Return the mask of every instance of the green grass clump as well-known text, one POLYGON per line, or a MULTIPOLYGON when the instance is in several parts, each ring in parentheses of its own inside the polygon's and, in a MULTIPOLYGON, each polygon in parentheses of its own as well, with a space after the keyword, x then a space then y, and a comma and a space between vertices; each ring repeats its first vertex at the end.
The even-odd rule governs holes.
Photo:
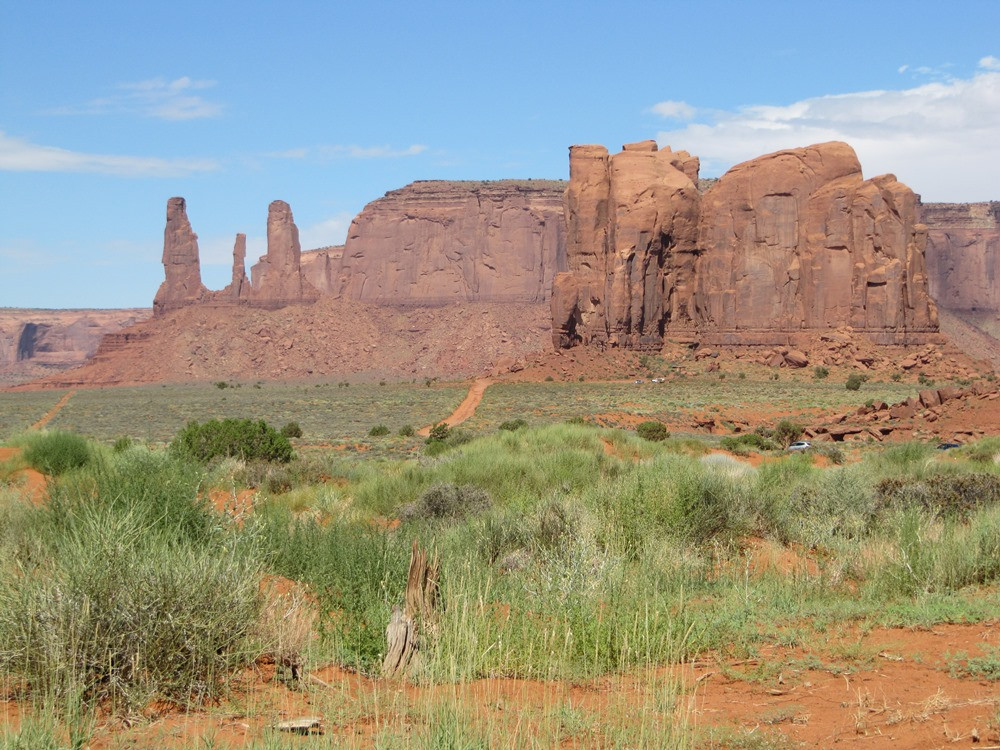
POLYGON ((171 450, 175 453, 189 456, 198 461, 207 462, 220 457, 236 457, 242 460, 260 460, 287 463, 294 457, 289 439, 261 420, 255 421, 248 419, 214 419, 201 424, 193 420, 177 435, 171 445, 171 450))
POLYGON ((23 457, 27 463, 42 473, 53 476, 58 476, 72 469, 83 467, 90 462, 93 454, 93 448, 85 438, 73 433, 56 430, 28 434, 26 437, 23 452, 23 457))
POLYGON ((736 436, 726 436, 721 439, 720 446, 724 449, 739 454, 744 454, 752 450, 763 451, 778 450, 780 447, 775 441, 756 433, 744 433, 736 436))
POLYGON ((32 696, 91 705, 108 700, 116 711, 133 711, 156 699, 195 704, 219 694, 227 676, 259 654, 256 626, 260 609, 260 554, 249 537, 237 545, 200 497, 200 474, 196 467, 165 454, 133 449, 101 458, 93 466, 57 480, 44 507, 6 511, 0 547, 16 554, 18 565, 0 567, 0 670, 16 688, 32 696))

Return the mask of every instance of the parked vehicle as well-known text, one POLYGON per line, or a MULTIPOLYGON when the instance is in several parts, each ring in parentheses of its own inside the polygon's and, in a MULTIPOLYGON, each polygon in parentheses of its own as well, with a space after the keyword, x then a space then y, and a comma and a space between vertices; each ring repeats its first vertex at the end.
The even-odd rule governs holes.
POLYGON ((943 442, 937 445, 937 450, 941 450, 943 451, 961 447, 959 443, 955 442, 943 442))
POLYGON ((796 441, 789 445, 787 448, 788 451, 804 451, 809 449, 812 447, 810 442, 806 441, 796 441))

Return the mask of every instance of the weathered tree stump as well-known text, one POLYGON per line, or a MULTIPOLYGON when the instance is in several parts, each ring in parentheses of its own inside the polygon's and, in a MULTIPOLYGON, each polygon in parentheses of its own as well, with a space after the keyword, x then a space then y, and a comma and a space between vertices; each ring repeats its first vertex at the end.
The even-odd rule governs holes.
POLYGON ((418 541, 413 541, 405 598, 405 610, 395 606, 386 630, 387 649, 382 668, 383 675, 390 678, 402 676, 412 664, 420 646, 420 633, 431 634, 438 597, 439 562, 436 554, 429 560, 427 551, 419 548, 418 541))

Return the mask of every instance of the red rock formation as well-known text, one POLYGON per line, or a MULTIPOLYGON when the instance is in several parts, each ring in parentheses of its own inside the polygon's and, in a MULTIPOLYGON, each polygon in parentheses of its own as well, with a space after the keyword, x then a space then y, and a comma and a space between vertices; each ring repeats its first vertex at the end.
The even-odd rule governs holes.
POLYGON ((273 201, 269 207, 267 227, 267 253, 251 268, 252 290, 251 298, 255 306, 275 309, 291 304, 298 304, 315 301, 319 295, 315 288, 303 279, 300 262, 301 254, 298 231, 293 219, 290 207, 285 201, 273 201))
POLYGON ((173 197, 168 200, 162 260, 165 272, 165 279, 155 296, 153 306, 154 314, 158 315, 168 310, 196 303, 205 299, 209 293, 201 281, 198 243, 187 216, 185 200, 181 197, 173 197))
POLYGON ((1000 280, 998 270, 1000 263, 1000 202, 965 204, 924 204, 918 207, 922 222, 928 226, 927 249, 926 253, 931 295, 941 307, 958 311, 1000 311, 1000 280))
POLYGON ((347 298, 386 304, 436 304, 458 301, 507 302, 534 302, 548 300, 562 240, 562 195, 564 182, 533 180, 506 180, 493 182, 420 181, 390 193, 368 205, 352 222, 333 288, 347 298))
POLYGON ((233 257, 232 279, 230 284, 220 292, 213 293, 213 298, 219 300, 229 300, 236 301, 248 298, 251 288, 245 272, 246 234, 238 233, 234 244, 233 257))
POLYGON ((697 302, 697 327, 725 342, 771 343, 774 332, 849 326, 885 342, 903 342, 909 335, 937 331, 936 310, 928 295, 924 259, 925 228, 917 223, 914 194, 891 174, 864 181, 856 155, 847 144, 836 142, 778 152, 733 167, 704 196, 700 223, 697 302))
POLYGON ((697 160, 684 152, 660 151, 653 140, 625 146, 622 152, 610 158, 603 146, 575 146, 570 149, 570 185, 566 192, 565 211, 567 224, 566 271, 557 275, 552 292, 553 340, 557 347, 577 343, 644 348, 661 346, 664 327, 673 319, 688 320, 698 220, 697 160))
POLYGON ((683 152, 657 151, 654 143, 631 144, 610 160, 602 146, 572 147, 570 159, 571 178, 566 203, 568 272, 556 277, 552 302, 554 343, 559 346, 587 343, 634 348, 659 348, 665 332, 723 344, 785 344, 795 332, 849 326, 882 343, 915 341, 937 330, 936 309, 928 296, 924 257, 925 228, 916 222, 916 196, 890 174, 865 181, 853 149, 840 142, 778 152, 736 166, 698 198, 697 161, 683 152))

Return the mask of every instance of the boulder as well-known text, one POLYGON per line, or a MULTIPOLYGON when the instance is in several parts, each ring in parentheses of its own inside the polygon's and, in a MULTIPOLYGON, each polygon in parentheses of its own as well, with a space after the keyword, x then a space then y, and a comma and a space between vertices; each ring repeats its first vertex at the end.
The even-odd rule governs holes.
POLYGON ((796 350, 791 350, 782 356, 784 356, 784 360, 790 367, 801 368, 805 367, 809 365, 809 359, 803 352, 796 350))

